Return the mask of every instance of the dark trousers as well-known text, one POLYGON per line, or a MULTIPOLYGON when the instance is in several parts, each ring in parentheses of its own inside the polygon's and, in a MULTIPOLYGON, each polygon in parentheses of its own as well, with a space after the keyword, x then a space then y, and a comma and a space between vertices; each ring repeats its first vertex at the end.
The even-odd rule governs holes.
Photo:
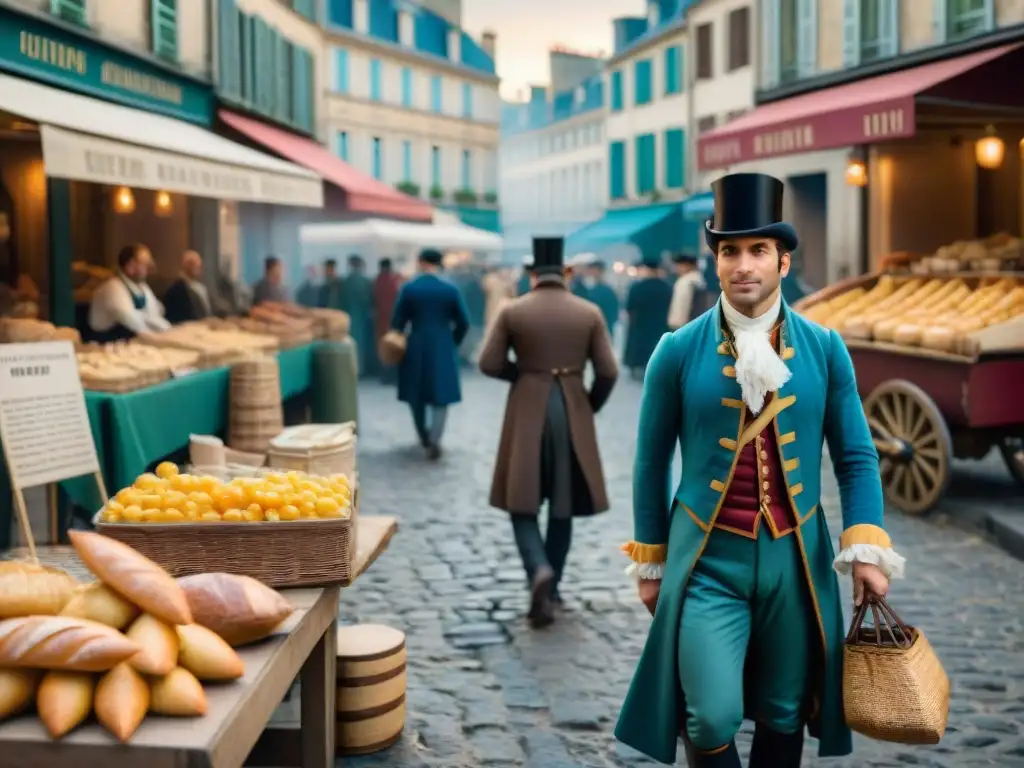
POLYGON ((558 518, 549 513, 548 517, 546 538, 541 534, 538 516, 532 515, 511 515, 515 540, 530 584, 537 570, 545 565, 551 567, 555 574, 552 590, 556 590, 562 576, 571 544, 572 534, 572 517, 558 518))
POLYGON ((433 446, 439 445, 446 425, 447 406, 436 406, 417 403, 410 406, 414 423, 419 439, 424 445, 433 446))

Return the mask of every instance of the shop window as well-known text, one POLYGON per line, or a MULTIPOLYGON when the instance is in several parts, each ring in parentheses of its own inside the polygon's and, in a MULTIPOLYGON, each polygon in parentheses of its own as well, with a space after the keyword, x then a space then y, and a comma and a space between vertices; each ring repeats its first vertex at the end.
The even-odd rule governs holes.
POLYGON ((413 104, 413 74, 410 67, 404 67, 401 71, 402 106, 406 108, 412 108, 413 104))
POLYGON ((646 105, 652 101, 652 65, 650 59, 642 59, 635 62, 634 67, 634 101, 636 106, 646 105))
POLYGON ((696 32, 696 78, 700 80, 713 78, 713 26, 710 22, 698 26, 696 32))
POLYGON ((686 163, 685 140, 685 129, 669 129, 664 133, 665 151, 665 187, 669 189, 679 189, 685 187, 686 163))
POLYGON ((994 25, 994 15, 993 0, 946 0, 946 26, 948 38, 954 40, 967 38, 993 30, 994 25))
POLYGON ((638 195, 643 195, 654 191, 656 184, 656 138, 654 134, 643 134, 635 138, 636 190, 638 195))
POLYGON ((708 115, 698 119, 697 124, 698 135, 712 130, 717 126, 717 119, 715 115, 708 115))
POLYGON ((374 179, 382 180, 383 176, 383 158, 382 139, 378 137, 372 137, 372 174, 374 179))
POLYGON ((88 16, 86 0, 50 0, 50 10, 53 15, 65 21, 84 26, 88 25, 88 16))
POLYGON ((151 0, 151 20, 152 48, 155 55, 160 58, 172 62, 178 62, 178 34, 176 12, 176 0, 151 0))
POLYGON ((625 199, 626 193, 625 183, 626 175, 625 143, 621 141, 609 143, 609 197, 613 200, 625 199))
POLYGON ((750 10, 748 6, 731 11, 728 17, 728 48, 727 71, 733 71, 750 65, 750 10))
POLYGON ((623 91, 622 72, 618 70, 612 73, 610 78, 611 88, 611 103, 610 105, 611 111, 616 112, 622 111, 623 107, 623 91))
POLYGON ((434 75, 431 79, 431 110, 436 113, 441 113, 443 109, 442 86, 442 80, 440 75, 434 75))
POLYGON ((664 73, 665 95, 671 95, 683 92, 682 49, 680 46, 668 46, 664 52, 664 73))
POLYGON ((370 99, 373 101, 380 101, 382 89, 382 62, 378 59, 371 59, 370 64, 370 99))
POLYGON ((334 70, 335 80, 334 85, 337 92, 343 94, 348 94, 350 87, 350 68, 349 53, 347 49, 341 48, 334 48, 334 70))

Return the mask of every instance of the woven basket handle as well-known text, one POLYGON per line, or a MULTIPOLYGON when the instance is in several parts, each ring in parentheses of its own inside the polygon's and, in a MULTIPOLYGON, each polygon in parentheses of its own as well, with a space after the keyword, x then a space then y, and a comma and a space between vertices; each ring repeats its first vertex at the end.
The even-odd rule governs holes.
POLYGON ((907 649, 912 645, 912 633, 910 629, 897 615, 888 604, 884 597, 867 595, 854 614, 846 640, 846 644, 868 644, 861 641, 860 631, 864 623, 868 610, 872 612, 874 635, 874 645, 883 646, 882 635, 883 627, 889 638, 896 647, 907 649), (898 629, 900 634, 899 639, 894 630, 898 629))

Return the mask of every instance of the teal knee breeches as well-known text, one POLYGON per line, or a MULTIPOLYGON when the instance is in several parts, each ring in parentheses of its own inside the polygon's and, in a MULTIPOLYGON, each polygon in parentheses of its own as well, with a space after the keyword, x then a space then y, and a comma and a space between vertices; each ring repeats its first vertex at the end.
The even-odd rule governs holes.
POLYGON ((711 532, 708 544, 694 568, 685 592, 680 632, 678 669, 686 703, 688 736, 697 750, 712 750, 732 741, 743 719, 745 702, 756 720, 781 733, 793 733, 803 727, 803 708, 808 681, 814 612, 808 601, 803 566, 794 533, 774 540, 763 524, 756 539, 717 529, 711 532), (753 674, 744 679, 744 663, 750 660, 753 674), (754 689, 744 692, 744 682, 754 689))

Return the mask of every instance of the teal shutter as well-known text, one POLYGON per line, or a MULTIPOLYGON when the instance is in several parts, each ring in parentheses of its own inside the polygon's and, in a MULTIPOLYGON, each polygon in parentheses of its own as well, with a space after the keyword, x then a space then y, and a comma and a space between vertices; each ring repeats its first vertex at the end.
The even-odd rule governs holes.
POLYGON ((638 195, 644 195, 654 190, 656 185, 656 137, 652 134, 643 134, 635 138, 635 153, 636 165, 635 169, 636 191, 638 195))
POLYGON ((780 41, 781 37, 780 22, 780 0, 762 0, 761 8, 762 16, 762 33, 761 54, 763 58, 762 65, 762 87, 770 88, 776 86, 780 83, 781 75, 780 41))
POLYGON ((243 102, 246 106, 254 107, 256 102, 256 87, 255 83, 256 61, 255 18, 238 11, 238 22, 241 30, 242 50, 241 66, 243 75, 242 80, 242 92, 243 102))
POLYGON ((442 81, 441 76, 436 75, 431 78, 431 93, 432 111, 436 113, 441 113, 443 109, 442 81))
POLYGON ((50 8, 51 14, 65 21, 84 26, 88 26, 88 17, 86 4, 86 0, 50 0, 50 8))
POLYGON ((818 72, 817 59, 818 53, 817 49, 818 35, 817 12, 818 0, 798 0, 797 7, 797 49, 798 74, 802 78, 810 77, 818 72))
POLYGON ((473 87, 471 83, 463 83, 463 117, 467 119, 472 119, 473 115, 473 87))
POLYGON ((294 118, 291 95, 293 58, 293 45, 282 36, 277 35, 276 74, 275 116, 280 122, 291 123, 294 118))
MULTIPOLYGON (((313 91, 313 56, 306 50, 296 46, 292 51, 293 57, 291 95, 292 115, 292 124, 298 129, 311 134, 315 132, 315 123, 313 91)), ((347 140, 346 138, 345 151, 347 156, 347 140)))
POLYGON ((441 182, 441 149, 437 146, 432 146, 431 163, 431 182, 433 187, 439 187, 441 182))
POLYGON ((948 0, 932 0, 933 26, 933 34, 932 45, 938 45, 943 43, 947 40, 948 32, 948 27, 947 10, 948 0))
POLYGON ((239 26, 239 17, 234 0, 218 0, 218 86, 220 94, 231 100, 242 101, 242 71, 243 67, 241 33, 239 26))
POLYGON ((316 4, 316 0, 293 0, 293 7, 296 12, 311 21, 317 22, 316 4))
POLYGON ((679 189, 685 187, 685 166, 686 162, 685 151, 685 129, 670 129, 665 132, 664 138, 665 144, 665 186, 669 189, 679 189))
POLYGON ((616 112, 623 110, 623 93, 622 74, 621 70, 616 70, 611 75, 610 84, 611 82, 611 111, 616 112))
POLYGON ((412 70, 408 67, 403 67, 401 71, 402 102, 402 106, 408 108, 412 108, 413 98, 413 93, 412 70))
POLYGON ((348 161, 349 157, 348 136, 347 131, 339 131, 337 135, 337 155, 344 161, 348 161))
POLYGON ((899 0, 876 0, 879 4, 879 55, 886 58, 896 56, 900 50, 899 27, 899 0))
POLYGON ((635 62, 634 67, 634 101, 637 106, 645 105, 652 101, 652 63, 650 59, 643 59, 635 62))
POLYGON ((410 140, 403 140, 403 156, 402 160, 403 164, 403 181, 408 183, 412 181, 412 145, 410 140))
POLYGON ((472 190, 472 157, 470 149, 464 149, 462 157, 462 189, 468 191, 472 190))
POLYGON ((338 93, 347 94, 349 91, 349 54, 346 48, 334 48, 335 64, 335 89, 338 93))
MULTIPOLYGON (((861 63, 861 4, 863 0, 844 0, 843 17, 843 67, 854 67, 861 63)), ((874 0, 866 0, 871 3, 874 0)))
POLYGON ((625 144, 621 141, 609 143, 609 195, 612 200, 617 200, 625 197, 625 144))
POLYGON ((984 31, 987 32, 993 31, 996 27, 995 8, 995 0, 984 0, 984 4, 985 24, 984 31))
POLYGON ((681 93, 683 90, 681 67, 681 48, 678 46, 670 46, 665 49, 664 54, 664 73, 665 95, 671 95, 681 93))
POLYGON ((263 19, 259 18, 257 32, 258 67, 256 77, 258 96, 258 108, 261 113, 268 116, 272 116, 273 108, 275 81, 273 70, 274 45, 273 32, 270 27, 263 19))
POLYGON ((178 62, 178 34, 176 12, 176 0, 151 0, 151 18, 152 50, 157 57, 170 62, 178 62))

